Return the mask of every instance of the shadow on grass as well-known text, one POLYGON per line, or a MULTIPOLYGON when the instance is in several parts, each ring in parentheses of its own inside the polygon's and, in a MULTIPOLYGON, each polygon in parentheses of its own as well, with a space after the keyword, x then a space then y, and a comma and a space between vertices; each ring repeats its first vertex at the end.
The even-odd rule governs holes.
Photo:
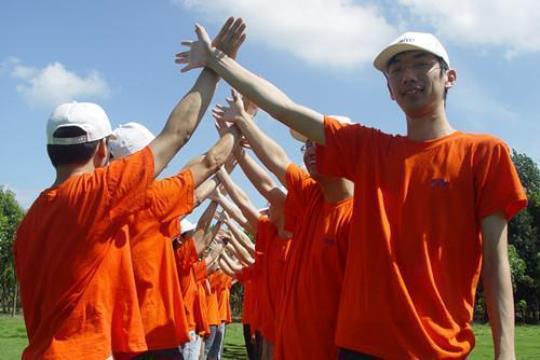
POLYGON ((223 350, 223 359, 226 360, 243 360, 247 359, 247 356, 245 346, 241 345, 226 344, 223 350))

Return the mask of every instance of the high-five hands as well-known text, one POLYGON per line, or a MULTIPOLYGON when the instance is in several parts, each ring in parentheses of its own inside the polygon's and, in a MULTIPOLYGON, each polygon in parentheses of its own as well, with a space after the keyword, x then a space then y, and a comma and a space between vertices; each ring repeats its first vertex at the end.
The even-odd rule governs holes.
POLYGON ((236 58, 237 53, 239 48, 246 38, 245 32, 246 26, 241 18, 235 19, 231 16, 222 27, 215 39, 212 42, 206 30, 201 24, 195 24, 195 30, 197 37, 197 41, 184 41, 180 44, 190 49, 176 54, 176 63, 185 65, 180 72, 186 72, 193 69, 206 66, 209 58, 214 50, 217 49, 221 51, 231 58, 236 58))

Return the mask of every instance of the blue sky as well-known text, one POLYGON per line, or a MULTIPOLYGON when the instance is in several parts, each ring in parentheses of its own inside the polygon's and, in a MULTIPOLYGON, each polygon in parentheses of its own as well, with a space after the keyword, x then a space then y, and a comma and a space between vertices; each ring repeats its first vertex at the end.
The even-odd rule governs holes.
MULTIPOLYGON (((198 22, 206 26, 210 34, 214 35, 228 15, 241 16, 246 20, 248 38, 239 55, 239 62, 274 83, 296 101, 326 114, 345 115, 358 122, 393 133, 405 133, 405 120, 397 105, 390 100, 383 77, 370 64, 377 51, 405 30, 435 32, 449 51, 452 66, 458 71, 457 85, 450 90, 447 107, 450 122, 461 131, 492 133, 502 138, 512 147, 540 162, 538 107, 539 101, 540 3, 534 0, 495 1, 489 0, 386 0, 377 2, 344 0, 231 0, 49 1, 3 0, 0 6, 0 160, 0 183, 14 190, 23 206, 28 207, 37 195, 54 181, 54 172, 46 155, 45 123, 55 104, 70 100, 95 101, 105 108, 114 126, 130 121, 140 121, 157 134, 173 106, 192 85, 199 71, 180 74, 173 55, 181 49, 180 41, 194 38, 193 25, 198 22)), ((189 159, 209 148, 217 139, 211 116, 206 115, 194 136, 166 170, 165 175, 171 175, 189 159)), ((287 129, 264 114, 259 114, 257 122, 284 147, 294 162, 301 162, 300 144, 289 137, 287 129)), ((264 203, 237 169, 233 177, 243 186, 258 207, 264 203)), ((213 104, 221 102, 228 92, 226 83, 221 82, 213 104)))

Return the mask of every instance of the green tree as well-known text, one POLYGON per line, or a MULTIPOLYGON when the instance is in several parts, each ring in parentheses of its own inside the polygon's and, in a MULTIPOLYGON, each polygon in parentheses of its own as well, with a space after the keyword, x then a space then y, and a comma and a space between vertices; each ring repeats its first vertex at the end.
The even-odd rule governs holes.
MULTIPOLYGON (((516 252, 515 256, 523 261, 525 265, 525 272, 519 278, 513 279, 515 282, 515 297, 516 309, 524 310, 523 320, 530 322, 540 322, 540 266, 539 262, 540 258, 539 254, 540 250, 540 223, 539 219, 540 207, 540 171, 536 163, 529 157, 525 154, 518 153, 514 150, 512 155, 512 159, 515 165, 522 183, 526 190, 529 201, 528 207, 513 218, 509 224, 509 242, 514 248, 516 252)), ((521 266, 521 262, 517 261, 512 265, 517 266, 521 266)), ((513 275, 517 270, 513 267, 513 275)))
POLYGON ((14 315, 17 305, 17 285, 15 275, 12 248, 13 241, 16 230, 24 214, 22 207, 18 203, 15 198, 15 194, 11 191, 3 187, 0 187, 0 302, 1 310, 5 313, 10 312, 14 315))

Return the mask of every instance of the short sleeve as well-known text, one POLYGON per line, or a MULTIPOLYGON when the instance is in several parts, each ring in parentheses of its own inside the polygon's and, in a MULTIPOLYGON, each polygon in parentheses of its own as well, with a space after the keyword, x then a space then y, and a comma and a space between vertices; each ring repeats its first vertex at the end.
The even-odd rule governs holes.
POLYGON ((177 268, 180 273, 187 273, 192 265, 198 260, 194 240, 190 238, 176 250, 176 254, 175 254, 177 262, 177 268))
POLYGON ((325 116, 324 122, 325 142, 325 146, 317 145, 316 150, 317 162, 317 166, 320 173, 325 175, 337 177, 343 177, 355 181, 357 176, 358 162, 369 157, 372 151, 376 151, 382 145, 385 138, 390 138, 390 136, 377 130, 356 124, 343 124, 331 117, 325 116))
POLYGON ((202 281, 206 278, 207 278, 208 272, 207 274, 207 269, 205 261, 201 260, 194 263, 192 266, 193 271, 195 279, 197 282, 202 281))
POLYGON ((285 229, 290 232, 294 232, 294 225, 299 217, 301 217, 307 208, 306 204, 309 200, 312 192, 317 190, 318 186, 308 173, 292 162, 288 167, 286 173, 287 197, 284 204, 285 229))
POLYGON ((267 234, 269 230, 269 226, 273 225, 272 224, 267 216, 260 216, 258 220, 256 232, 256 244, 255 242, 256 250, 264 253, 264 252, 267 246, 268 237, 267 234))
POLYGON ((252 280, 253 276, 253 266, 252 266, 244 268, 241 272, 240 272, 236 274, 236 279, 241 282, 244 283, 245 283, 252 280))
POLYGON ((476 208, 477 215, 480 220, 488 216, 499 212, 503 212, 507 220, 511 219, 513 216, 527 205, 527 198, 521 183, 516 169, 512 161, 508 147, 501 140, 495 139, 482 143, 479 147, 474 172, 475 176, 476 208))
POLYGON ((148 190, 148 196, 151 202, 150 208, 158 220, 163 222, 167 222, 171 220, 177 220, 179 216, 187 214, 193 210, 194 190, 194 184, 191 170, 188 169, 180 172, 175 176, 155 181, 148 190))
POLYGON ((107 189, 109 194, 109 205, 111 220, 114 221, 141 210, 147 206, 146 190, 151 185, 154 180, 154 163, 151 148, 147 147, 142 150, 128 157, 113 161, 105 169, 107 185, 107 189))

